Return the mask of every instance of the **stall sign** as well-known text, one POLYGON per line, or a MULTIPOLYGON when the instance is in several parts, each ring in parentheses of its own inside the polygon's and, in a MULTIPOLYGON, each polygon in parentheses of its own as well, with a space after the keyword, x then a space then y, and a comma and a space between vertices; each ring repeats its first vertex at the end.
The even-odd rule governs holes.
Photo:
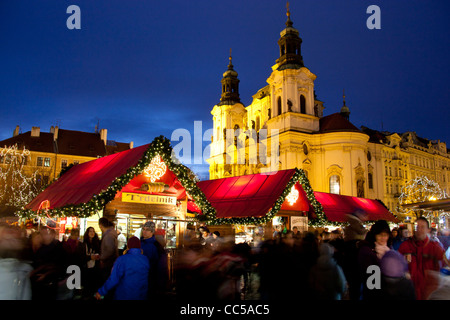
POLYGON ((175 197, 169 196, 153 195, 145 194, 129 193, 125 193, 125 191, 122 195, 122 201, 125 202, 141 203, 148 204, 158 204, 177 205, 177 198, 175 197))

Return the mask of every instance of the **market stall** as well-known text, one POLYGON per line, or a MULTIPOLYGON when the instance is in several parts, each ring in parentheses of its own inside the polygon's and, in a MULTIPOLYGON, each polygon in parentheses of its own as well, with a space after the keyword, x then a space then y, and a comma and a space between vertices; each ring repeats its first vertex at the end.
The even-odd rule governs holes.
POLYGON ((103 216, 115 222, 117 226, 121 226, 124 233, 128 238, 133 235, 138 235, 140 226, 146 221, 151 220, 155 221, 157 228, 156 235, 161 237, 169 247, 180 247, 186 225, 194 220, 187 215, 187 201, 201 202, 200 195, 194 176, 188 168, 172 161, 170 141, 160 136, 149 144, 74 166, 30 202, 19 214, 23 219, 36 218, 58 230, 62 230, 67 223, 77 221, 82 235, 87 227, 92 226, 99 232, 98 219, 103 216))

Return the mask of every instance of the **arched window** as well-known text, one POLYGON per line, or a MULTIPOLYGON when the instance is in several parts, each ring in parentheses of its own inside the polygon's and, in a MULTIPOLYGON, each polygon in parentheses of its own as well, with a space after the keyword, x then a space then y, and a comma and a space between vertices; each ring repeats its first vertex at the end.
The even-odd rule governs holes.
POLYGON ((256 131, 258 132, 260 129, 260 116, 257 116, 256 119, 256 131))
POLYGON ((304 95, 300 95, 300 111, 302 114, 306 114, 306 99, 304 95))
POLYGON ((329 182, 330 188, 330 193, 336 194, 340 194, 340 177, 337 175, 332 175, 330 178, 329 182))
POLYGON ((372 173, 368 173, 368 185, 369 189, 373 189, 373 175, 372 173))
POLYGON ((277 103, 278 105, 278 114, 276 115, 281 115, 282 111, 282 108, 281 97, 278 97, 277 103))

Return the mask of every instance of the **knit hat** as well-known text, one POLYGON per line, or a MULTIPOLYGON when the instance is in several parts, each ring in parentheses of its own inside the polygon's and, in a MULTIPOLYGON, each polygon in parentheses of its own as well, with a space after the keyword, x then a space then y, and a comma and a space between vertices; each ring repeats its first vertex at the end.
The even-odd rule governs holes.
POLYGON ((128 249, 136 248, 140 249, 141 247, 140 241, 137 237, 133 236, 134 237, 131 237, 128 241, 127 245, 128 249))
POLYGON ((385 253, 380 262, 380 268, 382 274, 388 277, 396 278, 403 277, 408 270, 408 265, 406 260, 403 255, 398 252, 394 250, 390 250, 385 253))
POLYGON ((143 228, 147 228, 150 229, 151 232, 154 233, 156 228, 155 223, 151 221, 147 221, 143 226, 143 228))

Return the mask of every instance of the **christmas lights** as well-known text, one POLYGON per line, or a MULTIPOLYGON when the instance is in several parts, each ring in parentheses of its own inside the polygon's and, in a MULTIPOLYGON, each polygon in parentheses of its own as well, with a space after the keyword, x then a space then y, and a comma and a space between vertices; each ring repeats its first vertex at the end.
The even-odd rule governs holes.
POLYGON ((0 150, 0 157, 2 165, 0 167, 0 203, 4 205, 20 208, 32 200, 38 194, 38 187, 36 177, 38 172, 34 171, 28 174, 25 172, 24 167, 28 158, 30 155, 30 151, 24 148, 20 151, 16 143, 16 145, 8 147, 6 146, 0 150))
POLYGON ((438 183, 430 179, 426 176, 419 176, 408 181, 406 185, 402 187, 401 194, 398 199, 399 204, 398 213, 404 216, 413 216, 418 217, 423 216, 427 218, 437 218, 448 215, 448 213, 420 208, 421 209, 402 207, 402 206, 407 204, 424 202, 447 198, 446 193, 441 189, 438 183))
MULTIPOLYGON (((297 182, 301 185, 312 207, 315 214, 315 218, 309 220, 309 225, 315 227, 322 227, 328 225, 339 225, 339 223, 329 221, 324 214, 322 206, 316 199, 312 189, 304 171, 296 168, 293 176, 287 184, 283 192, 266 215, 261 217, 231 218, 217 218, 215 210, 204 194, 197 185, 198 180, 189 168, 183 165, 174 157, 172 148, 170 144, 170 140, 162 136, 154 139, 136 166, 129 168, 126 173, 121 176, 116 178, 107 188, 98 194, 94 195, 91 200, 86 203, 75 205, 69 205, 62 207, 48 210, 48 214, 53 218, 72 217, 86 218, 103 209, 106 204, 114 199, 116 194, 135 177, 141 174, 153 164, 158 164, 160 173, 162 172, 162 167, 159 163, 164 163, 167 168, 175 174, 188 195, 193 199, 195 203, 200 209, 201 213, 195 215, 196 219, 211 225, 231 224, 258 225, 263 225, 270 221, 279 211, 284 201, 289 195, 297 182)), ((37 217, 37 213, 23 207, 16 214, 23 219, 29 219, 37 217)))
POLYGON ((291 190, 286 199, 291 206, 297 201, 299 197, 299 193, 297 189, 295 187, 295 185, 294 185, 291 190))

